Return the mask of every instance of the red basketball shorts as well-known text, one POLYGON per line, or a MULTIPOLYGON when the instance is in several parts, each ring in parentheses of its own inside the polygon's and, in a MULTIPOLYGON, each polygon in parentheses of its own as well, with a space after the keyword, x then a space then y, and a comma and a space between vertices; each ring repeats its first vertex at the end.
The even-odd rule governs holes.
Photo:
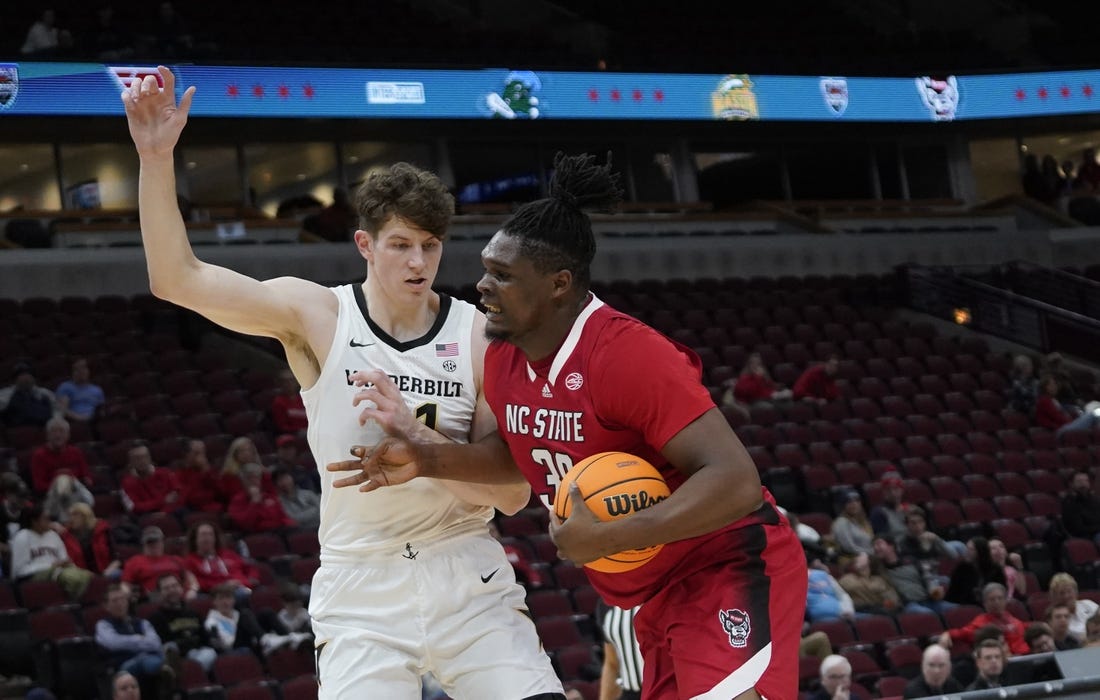
POLYGON ((754 687, 766 700, 798 700, 798 652, 807 593, 807 566, 802 546, 786 520, 781 518, 779 524, 751 525, 728 532, 733 541, 722 560, 674 582, 643 605, 634 622, 644 659, 643 700, 671 700, 675 699, 728 700, 754 687))

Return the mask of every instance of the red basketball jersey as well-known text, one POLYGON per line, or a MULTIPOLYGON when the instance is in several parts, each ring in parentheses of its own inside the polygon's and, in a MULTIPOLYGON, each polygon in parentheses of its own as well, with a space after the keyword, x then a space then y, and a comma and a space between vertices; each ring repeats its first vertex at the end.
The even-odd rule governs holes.
MULTIPOLYGON (((592 296, 558 350, 549 357, 531 365, 518 347, 502 341, 491 342, 485 358, 485 395, 512 456, 544 504, 551 508, 562 477, 575 463, 600 452, 619 451, 641 456, 659 469, 673 492, 685 481, 684 475, 668 464, 659 450, 677 433, 715 405, 701 382, 701 363, 694 353, 639 321, 613 309, 592 296)), ((716 562, 730 545, 731 538, 722 536, 725 531, 761 521, 755 513, 721 530, 687 540, 668 543, 654 559, 634 571, 610 574, 585 569, 590 579, 608 603, 629 608, 645 601, 664 585, 716 562)))

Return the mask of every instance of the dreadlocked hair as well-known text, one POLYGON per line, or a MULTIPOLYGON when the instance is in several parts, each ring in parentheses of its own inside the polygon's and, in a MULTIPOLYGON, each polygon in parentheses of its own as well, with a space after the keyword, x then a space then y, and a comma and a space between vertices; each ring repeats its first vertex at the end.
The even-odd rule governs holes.
POLYGON ((622 198, 619 173, 612 172, 610 152, 605 165, 596 164, 594 155, 567 156, 560 152, 554 158, 554 172, 549 185, 550 196, 521 206, 502 226, 503 233, 520 239, 521 254, 530 260, 541 273, 569 269, 580 288, 586 289, 590 280, 590 265, 597 250, 588 211, 612 212, 622 198))

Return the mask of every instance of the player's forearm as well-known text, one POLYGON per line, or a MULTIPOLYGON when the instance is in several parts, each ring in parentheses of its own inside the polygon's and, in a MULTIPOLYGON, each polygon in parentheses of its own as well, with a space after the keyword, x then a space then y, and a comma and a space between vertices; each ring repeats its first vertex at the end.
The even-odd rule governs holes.
POLYGON ((151 290, 155 296, 170 300, 179 294, 200 263, 193 254, 182 217, 178 207, 173 158, 169 156, 142 157, 139 178, 139 207, 142 239, 144 245, 151 290))
MULTIPOLYGON (((607 524, 608 546, 615 545, 614 551, 642 548, 686 539, 715 531, 756 511, 762 505, 762 495, 758 480, 739 476, 745 469, 722 465, 710 465, 697 470, 684 484, 665 500, 630 516, 607 524)), ((755 478, 755 469, 750 462, 751 473, 755 478)))
POLYGON ((513 515, 526 506, 530 498, 530 487, 524 479, 517 483, 503 484, 489 484, 464 482, 449 480, 439 480, 458 498, 472 505, 481 506, 489 506, 499 510, 506 515, 513 515))
POLYGON ((471 444, 446 443, 433 443, 421 445, 419 452, 420 475, 440 479, 481 484, 507 485, 525 483, 522 475, 516 466, 506 445, 496 432, 479 441, 471 444))

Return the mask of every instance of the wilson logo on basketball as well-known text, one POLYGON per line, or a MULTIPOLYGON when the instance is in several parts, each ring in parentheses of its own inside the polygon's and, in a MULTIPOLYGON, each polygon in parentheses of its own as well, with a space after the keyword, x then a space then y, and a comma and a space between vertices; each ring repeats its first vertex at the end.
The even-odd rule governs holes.
POLYGON ((633 494, 617 494, 603 498, 605 507, 609 515, 613 517, 625 515, 645 509, 665 500, 666 495, 650 496, 647 491, 643 490, 633 494))

